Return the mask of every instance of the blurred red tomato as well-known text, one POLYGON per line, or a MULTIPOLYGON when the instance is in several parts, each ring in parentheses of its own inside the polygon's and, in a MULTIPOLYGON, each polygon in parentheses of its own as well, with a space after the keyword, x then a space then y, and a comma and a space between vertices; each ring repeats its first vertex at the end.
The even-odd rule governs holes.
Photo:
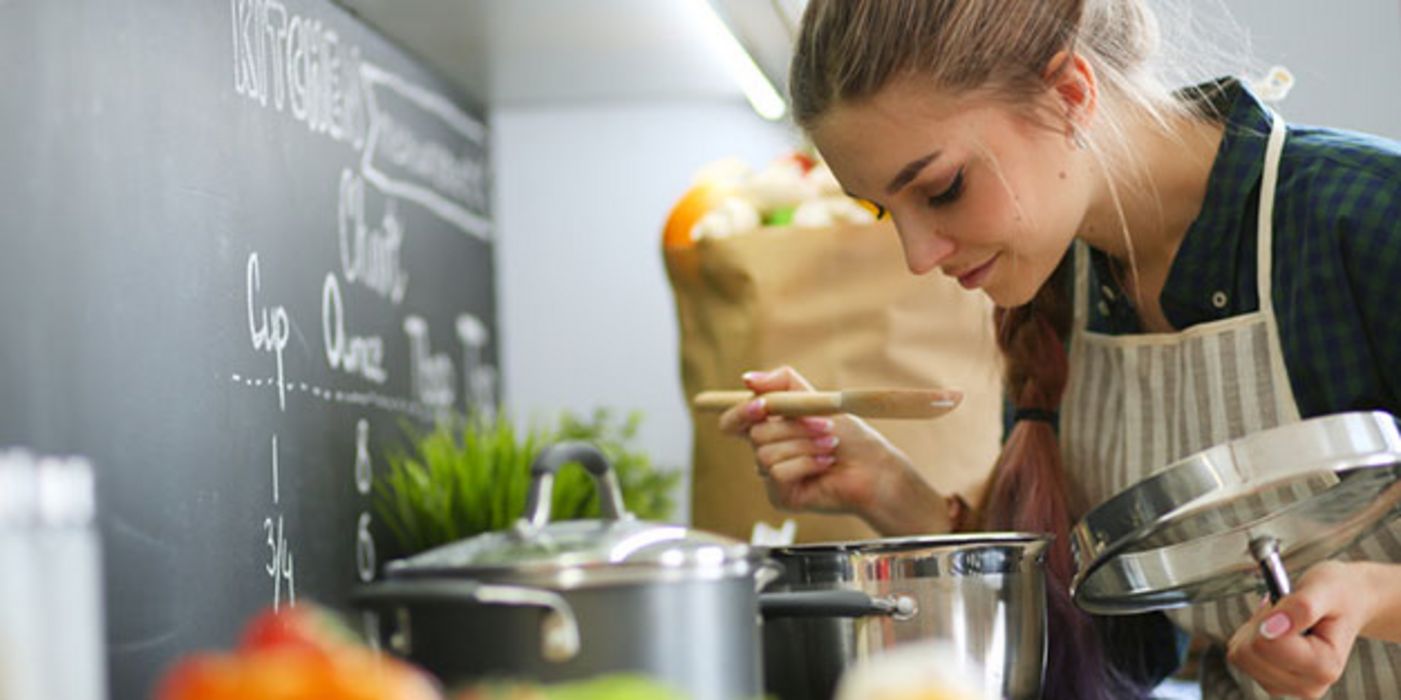
POLYGON ((196 654, 183 659, 166 674, 156 691, 155 700, 441 700, 436 684, 426 673, 407 663, 376 653, 356 643, 353 637, 327 613, 312 606, 299 606, 278 612, 262 612, 247 625, 238 650, 228 654, 196 654))
POLYGON ((239 646, 239 650, 254 650, 288 646, 325 650, 354 643, 353 637, 331 616, 314 605, 288 606, 275 611, 270 608, 258 614, 246 625, 239 646))

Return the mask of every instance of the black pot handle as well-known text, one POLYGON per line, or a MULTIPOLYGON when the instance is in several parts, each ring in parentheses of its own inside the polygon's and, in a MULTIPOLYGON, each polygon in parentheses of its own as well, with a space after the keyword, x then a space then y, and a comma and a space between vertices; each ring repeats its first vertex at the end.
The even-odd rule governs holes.
POLYGON ((602 518, 606 520, 629 520, 634 518, 625 508, 618 479, 605 455, 594 445, 580 441, 569 441, 555 444, 542 450, 534 460, 530 468, 532 479, 523 517, 517 524, 517 530, 528 533, 547 525, 550 519, 551 499, 554 476, 564 465, 577 462, 585 468, 593 478, 599 497, 602 518))
POLYGON ((579 625, 572 608, 563 597, 552 591, 528 587, 485 584, 469 581, 435 580, 412 581, 388 580, 360 586, 351 592, 350 601, 358 607, 372 609, 401 609, 407 605, 431 603, 520 606, 541 608, 546 612, 540 628, 542 659, 560 664, 575 657, 580 649, 579 625))
POLYGON ((786 618, 830 617, 856 618, 874 616, 889 616, 898 620, 910 619, 918 612, 915 600, 908 596, 899 595, 877 598, 861 591, 846 590, 764 593, 759 596, 761 613, 765 619, 786 618))

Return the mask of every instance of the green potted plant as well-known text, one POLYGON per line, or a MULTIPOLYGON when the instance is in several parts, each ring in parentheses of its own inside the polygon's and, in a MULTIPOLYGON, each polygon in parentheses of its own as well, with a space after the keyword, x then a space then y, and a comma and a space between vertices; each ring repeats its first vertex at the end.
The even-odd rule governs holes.
MULTIPOLYGON (((642 414, 633 412, 620 420, 608 409, 598 409, 585 418, 565 411, 553 427, 520 427, 503 414, 491 420, 473 419, 440 424, 428 430, 404 426, 407 446, 391 449, 387 455, 388 468, 375 482, 375 509, 398 546, 398 555, 406 556, 456 540, 508 527, 522 515, 530 480, 529 467, 539 450, 561 440, 581 440, 593 443, 606 454, 618 476, 627 508, 642 520, 665 521, 671 517, 676 506, 674 492, 682 473, 654 468, 649 457, 634 445, 642 414)), ((598 499, 590 477, 581 469, 563 469, 556 478, 552 499, 552 518, 558 520, 599 517, 598 499)))

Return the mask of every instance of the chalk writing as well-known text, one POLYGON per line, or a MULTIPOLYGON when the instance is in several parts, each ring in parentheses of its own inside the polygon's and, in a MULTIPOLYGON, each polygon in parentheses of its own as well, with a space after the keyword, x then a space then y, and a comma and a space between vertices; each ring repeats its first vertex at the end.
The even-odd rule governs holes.
MULTIPOLYGON (((361 511, 358 519, 355 544, 357 570, 360 580, 367 582, 373 580, 376 569, 376 555, 374 539, 370 530, 371 516, 368 512, 361 511)), ((367 496, 371 493, 373 478, 369 446, 370 426, 366 419, 360 418, 356 425, 356 447, 355 480, 357 490, 361 496, 367 496)))
POLYGON ((338 239, 341 261, 341 272, 348 283, 359 283, 391 301, 396 305, 402 302, 408 284, 408 274, 401 266, 400 251, 404 236, 403 227, 396 213, 396 202, 391 198, 386 203, 380 226, 374 229, 367 225, 365 213, 365 185, 363 179, 345 168, 341 175, 338 220, 338 239))
POLYGON ((382 192, 418 203, 464 231, 483 240, 489 239, 491 226, 485 216, 488 206, 485 159, 485 127, 444 98, 368 62, 361 62, 360 69, 370 122, 360 169, 367 180, 382 192), (447 127, 455 135, 450 144, 417 132, 395 114, 433 120, 447 127))
MULTIPOLYGON (((263 525, 266 535, 266 542, 270 550, 269 559, 264 568, 274 584, 273 610, 280 608, 283 596, 282 584, 285 580, 287 587, 287 599, 290 604, 295 604, 295 589, 293 556, 288 544, 282 514, 278 513, 275 519, 271 516, 264 518, 263 525)), ((279 502, 279 493, 278 452, 277 437, 274 433, 272 440, 273 501, 275 507, 279 502)))
POLYGON ((372 467, 369 450, 369 422, 362 418, 357 421, 356 430, 356 447, 355 480, 357 488, 360 494, 365 495, 369 494, 372 484, 372 467))
POLYGON ((249 255, 246 268, 246 294, 249 328, 252 343, 255 349, 276 354, 276 376, 279 408, 285 411, 285 382, 283 353, 287 345, 290 331, 290 323, 285 307, 280 306, 273 307, 270 315, 268 307, 258 307, 255 298, 261 287, 261 278, 258 256, 256 252, 249 255))
POLYGON ((412 393, 415 399, 432 408, 442 410, 451 409, 455 400, 455 373, 451 359, 445 353, 432 353, 429 338, 429 327, 424 319, 415 315, 410 315, 405 318, 403 326, 409 340, 409 349, 412 393))
POLYGON ((357 528, 357 545, 356 550, 357 572, 362 582, 368 582, 374 579, 376 568, 376 556, 374 540, 370 532, 371 517, 369 513, 361 512, 357 528))
MULTIPOLYGON (((406 415, 423 420, 431 420, 435 413, 419 403, 403 398, 372 391, 357 391, 335 390, 302 382, 289 382, 285 385, 288 396, 294 396, 299 392, 310 395, 321 401, 360 406, 366 406, 406 415)), ((233 383, 249 387, 264 387, 275 388, 275 377, 266 379, 246 377, 234 372, 230 378, 233 383)))
POLYGON ((464 396, 467 411, 489 420, 494 419, 496 406, 496 388, 497 374, 495 368, 482 360, 490 337, 489 329, 478 318, 470 314, 461 314, 456 321, 457 336, 462 346, 462 357, 464 396))
POLYGON ((360 53, 358 47, 343 45, 337 33, 317 19, 289 13, 279 0, 230 0, 232 23, 234 86, 237 93, 279 112, 288 111, 312 132, 324 134, 335 140, 351 143, 356 150, 363 147, 365 136, 365 108, 359 78, 360 53))
POLYGON ((345 315, 340 288, 334 273, 328 273, 323 284, 322 317, 323 338, 327 359, 331 368, 362 377, 376 383, 384 383, 388 377, 383 365, 383 342, 378 336, 347 336, 345 328, 345 315))

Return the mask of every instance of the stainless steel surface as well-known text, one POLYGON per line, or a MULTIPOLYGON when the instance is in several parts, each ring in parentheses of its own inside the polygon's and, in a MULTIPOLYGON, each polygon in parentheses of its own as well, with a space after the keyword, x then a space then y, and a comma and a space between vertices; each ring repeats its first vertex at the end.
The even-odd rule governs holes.
POLYGON ((754 590, 749 580, 658 583, 585 588, 560 593, 577 619, 579 633, 578 652, 566 661, 545 659, 539 651, 551 646, 544 614, 539 609, 420 599, 395 603, 390 609, 404 610, 407 631, 393 614, 379 614, 379 629, 385 647, 397 634, 410 640, 405 656, 452 686, 488 677, 511 677, 553 682, 583 679, 607 673, 639 673, 664 682, 696 700, 728 700, 756 698, 762 694, 759 631, 754 590))
POLYGON ((911 618, 918 613, 918 604, 911 596, 895 595, 881 597, 873 596, 860 591, 842 590, 821 590, 798 592, 764 593, 760 595, 760 614, 767 620, 791 617, 847 617, 888 616, 902 620, 911 618))
POLYGON ((626 511, 617 477, 602 454, 590 444, 575 442, 566 442, 556 445, 533 462, 531 468, 532 482, 528 493, 523 517, 517 526, 531 530, 537 530, 546 526, 550 520, 551 497, 554 477, 560 468, 569 463, 580 463, 594 480, 599 499, 602 519, 612 521, 632 519, 632 515, 626 511))
POLYGON ((876 597, 905 597, 914 601, 917 611, 907 618, 889 617, 766 619, 763 627, 765 689, 783 700, 831 698, 840 674, 853 662, 905 642, 938 637, 950 641, 962 656, 980 667, 990 698, 1039 698, 1045 663, 1045 590, 1042 564, 1049 538, 1015 533, 983 533, 799 546, 772 549, 769 554, 785 566, 785 574, 768 591, 854 590, 876 597))
POLYGON ((636 521, 616 499, 600 521, 548 522, 549 483, 560 464, 577 461, 590 470, 606 504, 617 485, 602 454, 585 443, 564 443, 545 449, 533 467, 532 506, 515 528, 454 543, 386 566, 387 581, 367 587, 358 602, 376 612, 380 641, 439 676, 449 686, 487 677, 511 677, 550 681, 575 680, 613 672, 643 673, 697 700, 729 700, 758 697, 762 693, 756 582, 770 574, 763 555, 740 543, 713 534, 636 521), (571 610, 578 639, 572 639, 563 610, 571 610), (553 607, 532 605, 547 600, 558 603, 553 607))
POLYGON ((1175 607, 1258 590, 1264 585, 1250 542, 1265 537, 1275 539, 1286 577, 1334 554, 1401 512, 1401 433, 1394 418, 1382 412, 1359 412, 1326 416, 1255 433, 1185 458, 1095 507, 1072 531, 1072 545, 1079 569, 1071 590, 1080 607, 1099 614, 1131 613, 1175 607))
MULTIPOLYGON (((578 622, 573 610, 564 598, 550 591, 513 586, 480 584, 468 581, 429 581, 385 581, 364 586, 352 595, 356 603, 371 607, 401 608, 406 605, 444 603, 494 605, 537 608, 545 612, 544 618, 540 622, 540 658, 553 664, 569 661, 578 654, 580 644, 578 622)), ((393 635, 396 641, 391 646, 395 651, 408 655, 413 653, 412 634, 393 635)))
POLYGON ((1277 602, 1292 591, 1292 586, 1290 580, 1279 551, 1279 543, 1275 538, 1267 536, 1259 536, 1250 541, 1250 550, 1260 567, 1261 573, 1272 603, 1277 602))

